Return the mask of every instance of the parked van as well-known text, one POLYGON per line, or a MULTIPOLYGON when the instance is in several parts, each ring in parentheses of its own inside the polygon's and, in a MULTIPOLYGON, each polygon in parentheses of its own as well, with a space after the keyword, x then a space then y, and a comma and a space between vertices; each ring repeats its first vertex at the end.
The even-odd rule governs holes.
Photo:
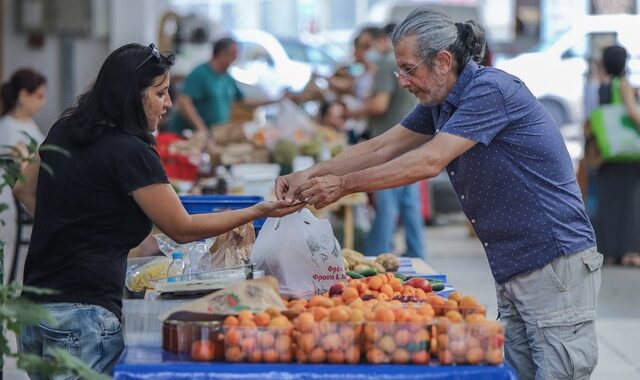
POLYGON ((542 41, 529 52, 520 55, 512 59, 500 62, 496 66, 522 79, 535 96, 543 103, 559 126, 568 123, 582 122, 585 118, 583 102, 585 86, 589 67, 589 59, 594 58, 600 60, 602 51, 605 47, 616 43, 626 48, 629 54, 628 77, 635 87, 640 87, 640 39, 638 35, 640 15, 599 15, 581 17, 571 24, 567 30, 554 38, 546 41, 542 41))

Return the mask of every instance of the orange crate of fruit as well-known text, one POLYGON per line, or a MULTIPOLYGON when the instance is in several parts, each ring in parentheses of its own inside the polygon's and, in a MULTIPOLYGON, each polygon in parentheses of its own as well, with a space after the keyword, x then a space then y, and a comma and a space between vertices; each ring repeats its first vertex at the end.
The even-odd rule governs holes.
POLYGON ((363 331, 363 349, 366 362, 372 364, 428 364, 431 359, 431 355, 429 351, 430 342, 432 337, 428 323, 396 322, 374 322, 370 321, 365 323, 363 331))
POLYGON ((293 357, 292 332, 293 328, 250 327, 242 326, 231 326, 229 327, 223 327, 224 337, 224 357, 226 362, 282 363, 287 363, 292 361, 293 357))
POLYGON ((432 354, 437 357, 439 363, 445 365, 457 364, 472 365, 486 364, 491 365, 498 365, 503 363, 504 329, 503 325, 497 321, 453 322, 441 317, 433 326, 432 333, 435 338, 430 348, 432 354))
POLYGON ((300 317, 295 322, 295 329, 294 338, 296 347, 295 354, 296 358, 299 363, 312 363, 355 364, 361 361, 361 347, 362 323, 321 321, 317 322, 312 320, 308 323, 304 321, 300 322, 300 317))

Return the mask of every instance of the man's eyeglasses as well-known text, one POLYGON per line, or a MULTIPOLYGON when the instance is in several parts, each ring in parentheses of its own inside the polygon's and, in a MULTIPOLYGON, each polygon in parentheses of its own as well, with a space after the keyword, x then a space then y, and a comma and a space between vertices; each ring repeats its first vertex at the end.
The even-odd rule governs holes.
POLYGON ((161 56, 159 51, 155 45, 155 44, 151 43, 148 47, 150 48, 150 52, 148 56, 139 64, 137 65, 135 70, 137 71, 139 69, 152 58, 155 57, 158 62, 162 61, 161 60, 161 56))
POLYGON ((399 79, 401 77, 405 78, 406 79, 410 79, 411 75, 410 73, 415 69, 423 62, 425 61, 425 57, 417 63, 417 64, 410 68, 411 69, 406 70, 399 68, 393 71, 395 77, 399 79))

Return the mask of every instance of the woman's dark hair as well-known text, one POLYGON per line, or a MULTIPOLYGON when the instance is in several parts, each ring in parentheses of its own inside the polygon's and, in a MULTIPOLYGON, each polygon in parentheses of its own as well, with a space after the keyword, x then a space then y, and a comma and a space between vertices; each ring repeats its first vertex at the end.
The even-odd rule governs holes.
POLYGON ((150 144, 154 144, 155 140, 149 131, 148 124, 143 104, 143 94, 146 88, 154 84, 154 80, 159 76, 166 75, 173 64, 175 57, 172 53, 160 54, 154 46, 145 46, 138 44, 127 44, 113 51, 105 60, 95 81, 88 91, 78 97, 77 105, 64 111, 63 116, 65 126, 70 133, 71 141, 79 146, 93 142, 108 129, 114 129, 140 138, 150 144))
POLYGON ((46 85, 47 81, 43 75, 33 69, 27 68, 23 68, 14 72, 8 81, 2 84, 0 88, 1 115, 4 115, 10 112, 16 107, 20 91, 24 89, 30 94, 34 92, 43 85, 46 85))
POLYGON ((413 10, 393 31, 391 38, 394 46, 407 36, 417 36, 416 56, 424 59, 428 66, 432 67, 436 55, 439 51, 447 50, 455 57, 458 71, 460 73, 470 58, 478 63, 482 62, 485 54, 486 46, 485 32, 481 26, 472 20, 461 23, 455 23, 446 15, 432 9, 422 7, 413 10))
POLYGON ((628 56, 626 49, 618 45, 607 46, 603 51, 602 58, 602 62, 606 72, 612 76, 621 76, 625 73, 626 64, 628 56))

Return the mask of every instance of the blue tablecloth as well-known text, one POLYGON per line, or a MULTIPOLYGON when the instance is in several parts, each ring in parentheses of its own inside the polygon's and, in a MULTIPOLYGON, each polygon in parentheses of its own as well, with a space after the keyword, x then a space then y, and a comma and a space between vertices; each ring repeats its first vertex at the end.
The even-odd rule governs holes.
POLYGON ((368 379, 395 380, 416 380, 425 379, 452 380, 456 379, 493 380, 518 380, 515 373, 509 365, 493 366, 431 366, 409 365, 374 365, 360 364, 356 365, 312 364, 264 364, 200 363, 181 361, 174 355, 155 347, 128 347, 116 365, 113 374, 114 380, 154 380, 187 379, 191 380, 220 379, 266 380, 273 379, 301 380, 308 379, 364 380, 368 379))

